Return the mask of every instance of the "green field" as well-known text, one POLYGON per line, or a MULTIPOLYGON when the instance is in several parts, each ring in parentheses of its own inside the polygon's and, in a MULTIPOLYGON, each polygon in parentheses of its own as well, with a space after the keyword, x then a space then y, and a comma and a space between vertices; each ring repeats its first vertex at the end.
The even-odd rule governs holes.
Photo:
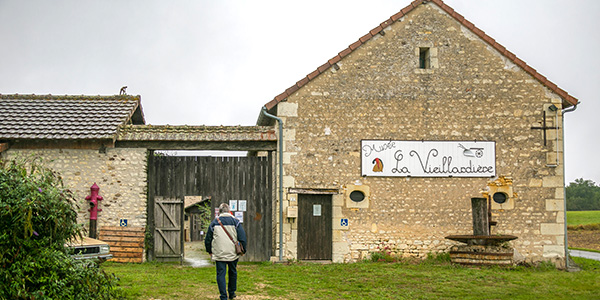
MULTIPOLYGON (((597 299, 600 288, 600 262, 574 258, 583 269, 579 272, 568 272, 557 270, 551 264, 538 267, 468 267, 451 264, 445 261, 403 262, 395 263, 363 262, 347 264, 324 264, 295 263, 287 264, 255 263, 243 263, 238 266, 238 299, 373 299, 593 299, 597 299)), ((120 285, 128 299, 218 299, 214 267, 195 268, 169 264, 146 263, 142 264, 121 264, 108 262, 102 265, 104 269, 120 278, 120 285)))
POLYGON ((600 224, 600 211, 567 211, 567 225, 571 225, 574 226, 578 225, 595 224, 600 224))

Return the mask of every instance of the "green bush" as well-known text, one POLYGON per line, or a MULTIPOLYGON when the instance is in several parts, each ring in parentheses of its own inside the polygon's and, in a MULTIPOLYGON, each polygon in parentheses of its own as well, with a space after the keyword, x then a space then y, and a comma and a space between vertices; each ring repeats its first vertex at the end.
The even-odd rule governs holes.
POLYGON ((0 299, 113 299, 121 297, 116 285, 117 279, 112 275, 108 275, 93 262, 76 261, 69 256, 65 247, 67 241, 82 234, 82 229, 76 222, 77 216, 73 194, 63 186, 61 177, 55 172, 42 166, 38 159, 20 159, 8 161, 0 160, 0 299))
POLYGON ((394 262, 399 262, 401 259, 395 255, 393 255, 392 250, 387 246, 383 248, 382 248, 377 251, 373 252, 370 253, 370 260, 373 262, 385 262, 389 263, 394 262))

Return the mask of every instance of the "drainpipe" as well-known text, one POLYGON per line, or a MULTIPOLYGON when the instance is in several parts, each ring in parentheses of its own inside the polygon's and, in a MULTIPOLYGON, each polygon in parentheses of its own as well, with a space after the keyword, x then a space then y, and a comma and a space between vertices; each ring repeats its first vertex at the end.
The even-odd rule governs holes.
MULTIPOLYGON (((564 239, 565 257, 565 266, 568 271, 569 268, 569 258, 568 245, 567 222, 567 208, 566 185, 566 180, 565 175, 566 171, 565 164, 565 158, 564 137, 565 127, 564 114, 566 113, 575 111, 579 102, 572 107, 562 110, 562 114, 563 136, 562 146, 563 148, 563 184, 564 190, 563 188, 564 206, 564 229, 565 235, 564 239)), ((558 149, 558 143, 557 146, 558 149)))
POLYGON ((278 143, 278 149, 279 171, 279 245, 279 262, 283 261, 283 165, 282 167, 283 159, 283 123, 282 119, 276 116, 269 114, 265 106, 263 106, 262 111, 263 115, 270 118, 277 120, 279 126, 278 128, 279 132, 278 143))

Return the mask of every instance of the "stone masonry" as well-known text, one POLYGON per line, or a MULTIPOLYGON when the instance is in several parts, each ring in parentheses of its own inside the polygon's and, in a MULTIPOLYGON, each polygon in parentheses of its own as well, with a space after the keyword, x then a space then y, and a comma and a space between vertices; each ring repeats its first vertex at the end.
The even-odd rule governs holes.
POLYGON ((107 148, 104 154, 95 149, 39 149, 31 150, 19 149, 9 150, 3 153, 3 157, 12 158, 22 156, 28 157, 37 155, 43 159, 44 165, 60 173, 66 186, 73 191, 79 207, 78 212, 78 223, 84 225, 87 231, 89 227, 89 204, 84 198, 90 194, 90 187, 95 182, 100 188, 99 194, 104 198, 100 202, 97 225, 98 229, 104 226, 119 226, 120 219, 126 219, 130 227, 146 227, 147 153, 146 149, 140 148, 107 148))
MULTIPOLYGON (((433 3, 426 3, 419 6, 351 53, 325 72, 313 79, 277 105, 277 115, 284 120, 284 188, 319 188, 338 189, 339 193, 333 196, 333 262, 349 262, 367 258, 371 252, 386 248, 400 256, 424 257, 428 254, 448 251, 456 242, 446 240, 444 236, 472 233, 470 197, 479 197, 493 178, 419 178, 361 177, 360 143, 362 139, 423 140, 439 141, 471 140, 496 142, 496 175, 512 178, 511 189, 515 191, 514 207, 493 209, 493 218, 499 224, 492 228, 492 234, 506 234, 518 236, 512 245, 524 261, 564 260, 564 212, 562 99, 494 49, 433 3), (368 186, 368 206, 352 208, 347 200, 348 187, 368 186), (419 50, 422 46, 429 48, 431 63, 428 69, 419 69, 419 50), (530 127, 542 126, 543 111, 546 111, 546 127, 558 126, 561 130, 547 129, 546 147, 542 130, 534 130, 530 127), (339 226, 341 218, 348 218, 349 225, 343 228, 339 226), (547 110, 552 103, 559 108, 556 113, 547 110)), ((297 257, 297 223, 284 220, 285 257, 292 259, 297 257)), ((286 194, 284 209, 289 205, 297 205, 298 194, 286 194)))

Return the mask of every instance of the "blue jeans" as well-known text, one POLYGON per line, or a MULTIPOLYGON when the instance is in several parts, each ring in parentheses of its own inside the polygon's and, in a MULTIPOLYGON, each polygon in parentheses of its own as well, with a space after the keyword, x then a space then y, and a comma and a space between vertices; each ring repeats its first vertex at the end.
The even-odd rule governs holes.
POLYGON ((216 261, 216 268, 217 274, 216 278, 220 294, 220 300, 228 300, 228 292, 230 298, 234 296, 237 288, 237 265, 238 261, 237 259, 234 261, 216 261), (225 273, 227 272, 228 267, 228 276, 229 282, 227 286, 226 282, 225 273))

